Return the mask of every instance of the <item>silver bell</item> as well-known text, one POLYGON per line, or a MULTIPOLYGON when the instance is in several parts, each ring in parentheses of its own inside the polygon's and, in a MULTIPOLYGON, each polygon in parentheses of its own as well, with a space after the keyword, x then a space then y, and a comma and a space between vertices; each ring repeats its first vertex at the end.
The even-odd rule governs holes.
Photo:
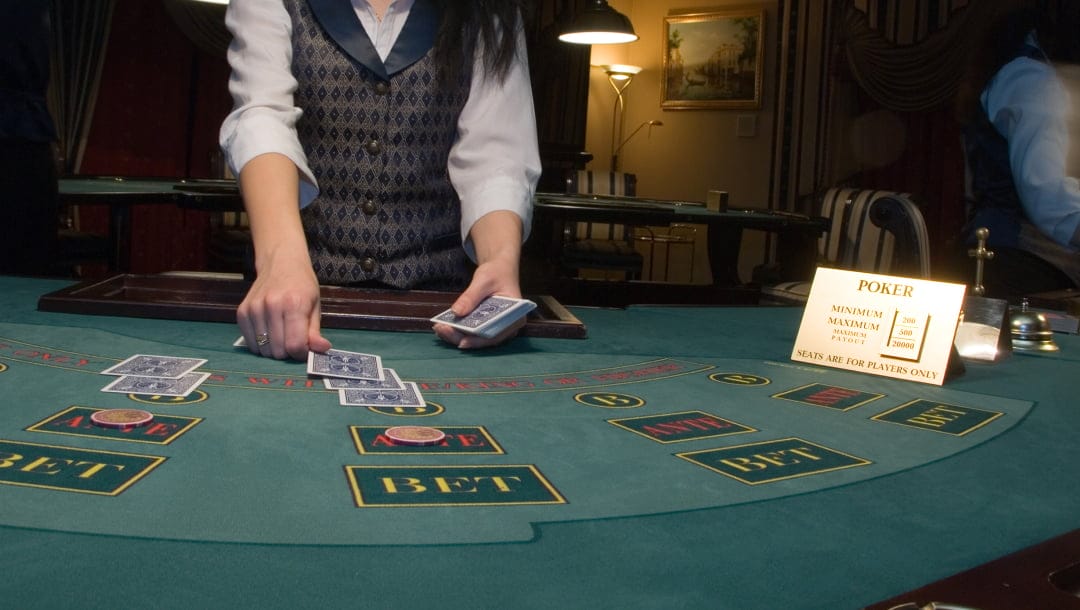
POLYGON ((1028 300, 1024 299, 1020 310, 1012 312, 1010 316, 1010 327, 1013 349, 1023 351, 1058 351, 1059 347, 1054 343, 1053 334, 1048 321, 1044 315, 1029 309, 1028 300))

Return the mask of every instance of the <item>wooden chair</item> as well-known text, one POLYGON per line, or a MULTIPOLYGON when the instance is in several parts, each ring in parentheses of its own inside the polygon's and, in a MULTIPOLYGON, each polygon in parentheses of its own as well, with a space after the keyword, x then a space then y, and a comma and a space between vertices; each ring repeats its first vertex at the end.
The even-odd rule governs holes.
MULTIPOLYGON (((563 229, 564 237, 560 265, 567 275, 579 276, 587 270, 601 271, 605 274, 613 272, 631 280, 640 280, 643 266, 643 256, 634 246, 635 230, 625 225, 609 223, 576 222, 567 224, 563 229)), ((574 170, 567 173, 566 188, 568 193, 619 196, 634 196, 636 192, 636 175, 619 172, 595 172, 591 170, 574 170)), ((648 228, 640 227, 636 231, 643 234, 651 233, 648 228)))
MULTIPOLYGON (((822 196, 820 215, 828 219, 828 230, 818 241, 819 266, 929 279, 930 275, 929 239, 923 215, 909 194, 882 190, 847 188, 831 188, 822 196)), ((777 304, 801 304, 807 301, 811 284, 810 279, 780 283, 762 287, 763 302, 777 304)))

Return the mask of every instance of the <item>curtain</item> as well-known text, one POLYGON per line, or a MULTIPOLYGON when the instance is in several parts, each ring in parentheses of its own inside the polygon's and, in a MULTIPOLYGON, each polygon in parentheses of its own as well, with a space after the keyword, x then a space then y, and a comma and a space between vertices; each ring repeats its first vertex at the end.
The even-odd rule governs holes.
POLYGON ((541 0, 534 3, 534 11, 526 22, 526 31, 530 69, 536 115, 540 154, 543 170, 537 190, 559 192, 565 189, 564 181, 568 171, 583 169, 592 156, 584 151, 588 105, 589 70, 590 46, 569 44, 557 40, 557 35, 584 4, 584 0, 541 0))
POLYGON ((973 38, 970 28, 982 26, 977 21, 977 13, 964 9, 966 2, 939 2, 929 3, 925 0, 897 3, 882 0, 867 8, 865 0, 847 5, 842 18, 842 42, 852 75, 866 93, 885 108, 901 112, 921 111, 937 107, 952 100, 965 69, 973 38))
POLYGON ((779 64, 774 87, 777 127, 773 144, 772 175, 770 186, 770 209, 804 212, 805 196, 820 190, 828 184, 829 150, 831 123, 830 109, 834 95, 830 74, 833 63, 833 1, 809 0, 781 0, 778 4, 778 31, 776 41, 779 64))
POLYGON ((53 32, 49 106, 57 127, 62 174, 73 174, 78 172, 92 117, 108 40, 115 0, 51 0, 51 16, 53 32))
POLYGON ((190 40, 202 51, 214 57, 224 58, 232 36, 225 26, 226 5, 197 2, 190 0, 164 0, 163 4, 170 16, 185 35, 190 40))

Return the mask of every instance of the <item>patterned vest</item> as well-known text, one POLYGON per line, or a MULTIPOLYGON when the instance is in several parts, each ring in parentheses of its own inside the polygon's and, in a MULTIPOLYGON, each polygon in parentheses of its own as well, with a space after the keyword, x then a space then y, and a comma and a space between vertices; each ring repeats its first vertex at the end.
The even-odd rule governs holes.
MULTIPOLYGON (((986 227, 990 230, 989 245, 1016 248, 1024 215, 1009 161, 1008 141, 999 133, 990 120, 984 107, 980 102, 976 118, 964 127, 964 143, 971 175, 974 202, 971 218, 965 228, 965 234, 969 243, 975 243, 974 232, 978 227, 986 227)), ((1025 44, 1013 58, 1024 57, 1045 61, 1045 55, 1037 48, 1025 44)))
POLYGON ((452 88, 440 87, 430 49, 438 19, 434 2, 418 1, 386 64, 381 63, 347 0, 285 0, 293 25, 293 73, 298 82, 294 103, 304 111, 296 127, 321 194, 301 213, 315 272, 322 283, 344 285, 373 282, 397 288, 460 289, 468 283, 468 263, 460 241, 460 202, 448 178, 447 161, 459 115, 469 93, 469 73, 452 88), (413 51, 407 65, 394 65, 392 61, 401 46, 413 51), (426 26, 409 27, 426 20, 426 26))

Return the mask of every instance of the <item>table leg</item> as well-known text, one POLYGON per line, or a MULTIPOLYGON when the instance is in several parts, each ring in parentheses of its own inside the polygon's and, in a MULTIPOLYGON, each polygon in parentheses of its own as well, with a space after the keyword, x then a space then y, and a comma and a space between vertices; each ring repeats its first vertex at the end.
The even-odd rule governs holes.
POLYGON ((741 244, 742 229, 738 227, 716 223, 710 223, 707 228, 708 254, 714 285, 735 287, 742 284, 738 274, 738 261, 741 244))
POLYGON ((130 272, 131 236, 131 211, 129 206, 123 205, 112 205, 109 209, 109 241, 111 245, 109 250, 108 265, 110 271, 125 273, 130 272))

